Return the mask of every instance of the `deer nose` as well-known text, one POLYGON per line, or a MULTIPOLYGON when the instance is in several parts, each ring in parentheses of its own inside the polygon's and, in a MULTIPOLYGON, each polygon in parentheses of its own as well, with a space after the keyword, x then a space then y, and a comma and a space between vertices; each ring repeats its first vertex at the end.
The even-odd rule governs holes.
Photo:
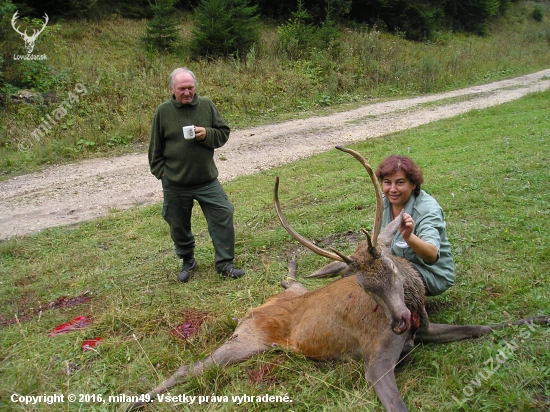
POLYGON ((398 335, 402 334, 406 332, 410 329, 411 322, 411 318, 410 311, 407 310, 407 313, 405 313, 399 318, 394 319, 392 323, 392 329, 394 333, 398 335))

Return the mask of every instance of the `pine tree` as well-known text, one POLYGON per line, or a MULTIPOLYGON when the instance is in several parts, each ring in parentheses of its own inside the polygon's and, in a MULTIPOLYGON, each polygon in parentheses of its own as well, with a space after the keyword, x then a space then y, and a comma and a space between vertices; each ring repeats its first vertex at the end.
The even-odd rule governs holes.
POLYGON ((141 38, 149 51, 168 52, 174 51, 175 47, 180 40, 177 27, 179 21, 174 6, 177 0, 155 0, 155 3, 150 3, 150 7, 153 13, 153 18, 148 21, 145 36, 141 38))

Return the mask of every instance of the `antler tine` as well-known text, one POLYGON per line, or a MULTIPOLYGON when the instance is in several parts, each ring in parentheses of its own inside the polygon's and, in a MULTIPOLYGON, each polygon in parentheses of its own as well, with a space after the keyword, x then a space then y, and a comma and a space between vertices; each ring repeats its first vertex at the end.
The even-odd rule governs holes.
POLYGON ((33 29, 33 34, 30 38, 32 39, 36 39, 44 30, 46 27, 49 20, 49 18, 47 14, 45 12, 44 19, 45 17, 45 21, 41 29, 33 29))
POLYGON ((352 260, 346 255, 331 247, 329 248, 341 258, 339 260, 343 262, 348 264, 352 263, 352 260))
POLYGON ((16 11, 12 17, 11 24, 12 22, 12 26, 16 32, 22 36, 26 36, 26 29, 24 33, 21 32, 18 27, 15 26, 15 24, 18 18, 18 11, 16 11))
POLYGON ((350 154, 354 157, 364 166, 370 177, 375 189, 376 202, 376 206, 375 219, 372 234, 372 246, 376 247, 377 243, 378 234, 379 234, 382 222, 383 208, 382 195, 382 191, 379 183, 371 167, 367 161, 362 155, 355 151, 340 146, 336 146, 336 150, 337 149, 350 154))
POLYGON ((326 257, 330 259, 339 261, 346 262, 340 253, 333 253, 320 248, 314 244, 310 241, 306 239, 294 230, 290 225, 284 216, 281 209, 278 195, 279 179, 277 176, 274 189, 274 203, 277 214, 281 223, 288 233, 296 239, 300 243, 315 253, 321 256, 326 257))
POLYGON ((39 34, 45 29, 49 21, 49 17, 45 12, 44 16, 44 20, 45 19, 43 27, 40 30, 39 34))
POLYGON ((361 230, 366 236, 368 244, 369 249, 373 249, 373 244, 371 236, 369 232, 362 228, 361 230))

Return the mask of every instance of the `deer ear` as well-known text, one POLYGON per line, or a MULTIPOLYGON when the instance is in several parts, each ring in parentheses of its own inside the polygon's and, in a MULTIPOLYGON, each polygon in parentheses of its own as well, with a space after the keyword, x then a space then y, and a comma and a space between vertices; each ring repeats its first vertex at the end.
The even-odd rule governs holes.
POLYGON ((397 232, 402 221, 403 213, 403 209, 400 214, 389 224, 383 229, 378 238, 378 244, 382 246, 386 247, 390 245, 393 238, 397 232))
POLYGON ((343 276, 349 272, 349 268, 348 264, 344 262, 337 261, 329 264, 318 270, 314 273, 310 275, 306 276, 306 278, 330 278, 338 276, 343 276))

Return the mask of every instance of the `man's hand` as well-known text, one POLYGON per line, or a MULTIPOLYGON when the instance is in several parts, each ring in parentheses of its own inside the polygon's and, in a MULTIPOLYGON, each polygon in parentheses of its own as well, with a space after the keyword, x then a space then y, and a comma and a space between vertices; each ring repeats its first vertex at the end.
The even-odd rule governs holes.
POLYGON ((198 141, 204 141, 206 138, 206 129, 203 127, 195 126, 195 139, 198 141))

